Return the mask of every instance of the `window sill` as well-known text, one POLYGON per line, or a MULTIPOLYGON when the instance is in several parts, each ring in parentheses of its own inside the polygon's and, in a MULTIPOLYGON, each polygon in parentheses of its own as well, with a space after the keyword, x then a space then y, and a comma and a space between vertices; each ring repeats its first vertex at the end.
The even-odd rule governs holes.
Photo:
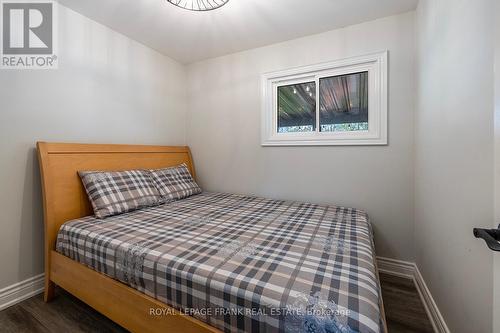
POLYGON ((271 140, 262 140, 261 146, 265 147, 280 146, 356 146, 354 145, 361 146, 388 145, 387 139, 346 139, 342 140, 338 139, 331 140, 322 139, 324 140, 319 139, 305 140, 301 139, 291 140, 282 140, 284 139, 275 140, 269 139, 271 140))

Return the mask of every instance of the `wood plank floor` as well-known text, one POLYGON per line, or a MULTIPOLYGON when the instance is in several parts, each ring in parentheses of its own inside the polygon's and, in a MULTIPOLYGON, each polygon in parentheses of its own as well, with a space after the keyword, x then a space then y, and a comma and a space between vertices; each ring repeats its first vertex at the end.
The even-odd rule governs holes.
MULTIPOLYGON (((79 300, 62 290, 58 290, 58 295, 54 301, 48 304, 44 303, 41 295, 36 296, 11 307, 0 312, 0 332, 16 333, 27 332, 57 333, 64 332, 78 333, 83 332, 127 332, 126 330, 95 311, 79 300)), ((412 280, 381 274, 381 282, 389 333, 396 333, 433 332, 432 328, 412 280)))
POLYGON ((388 328, 389 333, 432 333, 433 329, 420 298, 417 290, 414 284, 413 280, 393 276, 381 273, 380 278, 388 328))

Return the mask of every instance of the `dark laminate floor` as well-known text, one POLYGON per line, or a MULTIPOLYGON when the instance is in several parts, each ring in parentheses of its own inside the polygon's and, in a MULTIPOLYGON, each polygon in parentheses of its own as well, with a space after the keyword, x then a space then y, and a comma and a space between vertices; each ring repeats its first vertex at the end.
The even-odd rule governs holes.
MULTIPOLYGON (((0 312, 0 332, 50 332, 57 333, 68 332, 72 333, 85 332, 125 332, 127 331, 93 310, 83 303, 62 290, 58 290, 58 297, 52 302, 48 304, 44 303, 41 295, 36 296, 0 312)), ((433 332, 431 326, 412 280, 381 274, 382 289, 388 324, 389 333, 408 332, 433 332)))
POLYGON ((382 291, 389 333, 410 333, 423 332, 421 333, 433 332, 433 329, 420 298, 417 290, 414 284, 413 280, 393 276, 381 273, 380 278, 382 287, 382 291))

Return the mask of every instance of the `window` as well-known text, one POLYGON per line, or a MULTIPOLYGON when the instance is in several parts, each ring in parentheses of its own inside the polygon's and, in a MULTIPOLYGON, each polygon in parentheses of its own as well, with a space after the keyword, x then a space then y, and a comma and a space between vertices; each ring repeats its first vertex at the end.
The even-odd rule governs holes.
POLYGON ((307 82, 298 84, 279 86, 278 88, 278 133, 303 132, 314 132, 316 128, 316 87, 315 82, 307 82))
POLYGON ((376 54, 294 69, 264 74, 263 78, 262 145, 267 146, 294 145, 380 145, 387 144, 387 51, 376 54))

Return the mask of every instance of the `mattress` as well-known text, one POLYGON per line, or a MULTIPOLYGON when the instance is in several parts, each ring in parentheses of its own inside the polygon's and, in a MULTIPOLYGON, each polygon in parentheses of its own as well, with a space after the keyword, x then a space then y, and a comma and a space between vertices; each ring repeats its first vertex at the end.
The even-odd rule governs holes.
MULTIPOLYGON (((67 222, 61 226, 57 239, 57 251, 62 254, 154 298, 226 332, 381 332, 380 287, 376 272, 372 230, 367 214, 359 210, 330 205, 274 200, 242 195, 205 192, 182 200, 103 219, 87 217, 67 222)), ((152 315, 162 315, 153 310, 152 315)))

